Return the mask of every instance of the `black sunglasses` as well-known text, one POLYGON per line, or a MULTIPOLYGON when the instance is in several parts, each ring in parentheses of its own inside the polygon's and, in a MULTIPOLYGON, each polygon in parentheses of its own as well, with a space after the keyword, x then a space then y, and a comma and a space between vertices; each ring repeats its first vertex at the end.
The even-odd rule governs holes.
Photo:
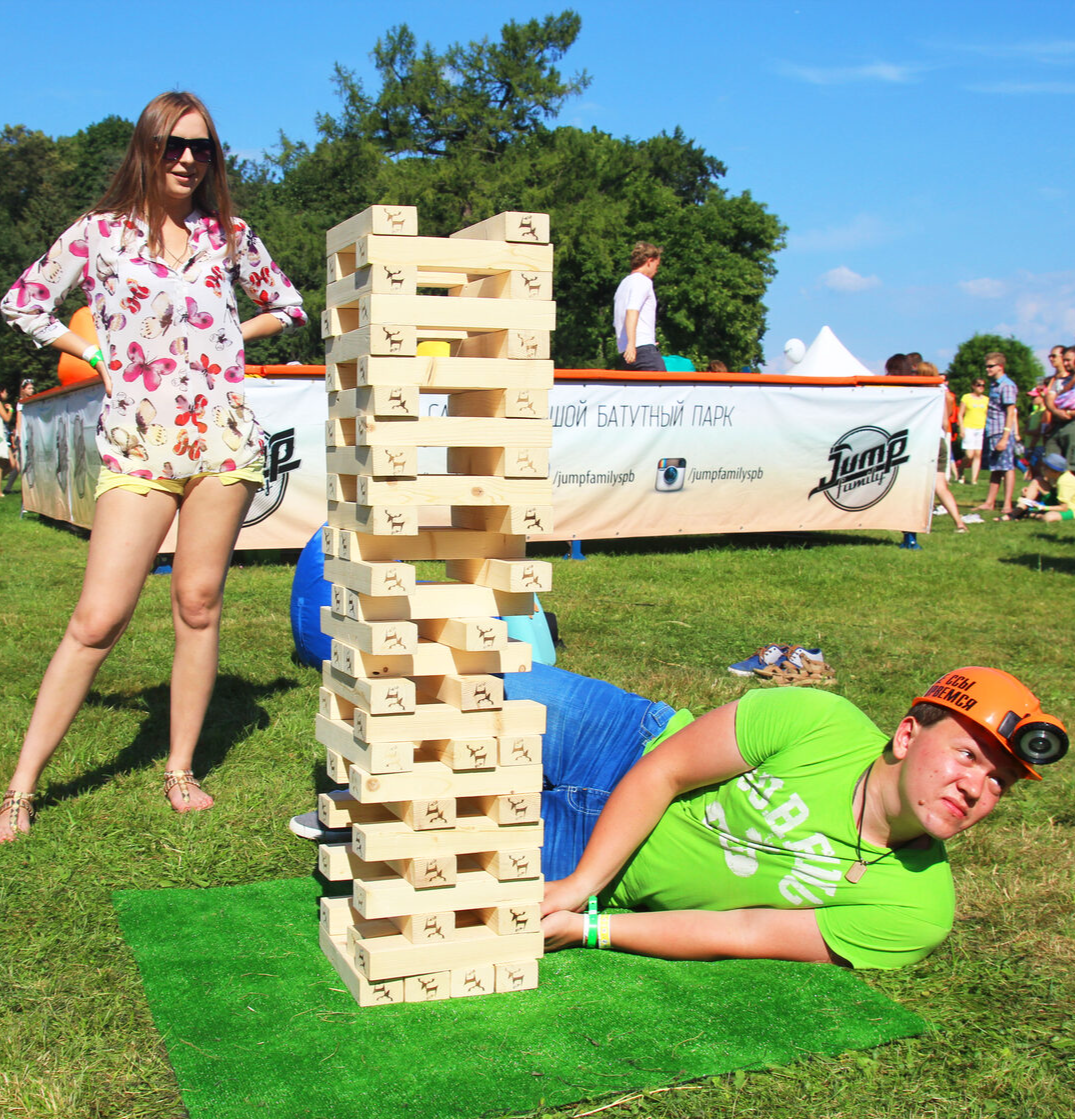
POLYGON ((203 164, 212 163, 214 156, 214 145, 212 140, 208 138, 185 138, 171 135, 166 138, 162 155, 162 160, 167 163, 179 162, 188 148, 194 161, 203 164))

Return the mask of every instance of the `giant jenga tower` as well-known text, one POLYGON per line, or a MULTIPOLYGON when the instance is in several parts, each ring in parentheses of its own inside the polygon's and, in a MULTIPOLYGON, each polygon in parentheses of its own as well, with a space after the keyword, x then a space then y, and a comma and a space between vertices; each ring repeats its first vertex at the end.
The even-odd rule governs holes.
POLYGON ((508 639, 504 616, 533 613, 534 593, 550 588, 551 564, 525 559, 525 534, 550 530, 548 390, 554 376, 548 348, 555 318, 548 216, 507 212, 442 239, 417 237, 417 211, 410 207, 374 206, 329 231, 326 311, 328 526, 325 531, 325 576, 333 584, 332 605, 322 610, 322 630, 333 638, 331 662, 325 662, 316 734, 327 749, 329 776, 349 789, 320 796, 319 817, 327 827, 352 826, 352 844, 320 846, 318 867, 329 880, 353 880, 353 896, 321 899, 321 945, 360 1005, 379 1005, 524 989, 535 986, 543 945, 540 927, 542 823, 540 819, 542 704, 507 700, 498 673, 530 670, 530 647, 508 639), (420 448, 446 448, 447 474, 419 473, 420 448), (420 416, 421 393, 448 394, 447 416, 420 416), (412 561, 443 561, 443 575, 419 584, 412 561), (424 356, 422 342, 436 343, 451 356, 424 356))

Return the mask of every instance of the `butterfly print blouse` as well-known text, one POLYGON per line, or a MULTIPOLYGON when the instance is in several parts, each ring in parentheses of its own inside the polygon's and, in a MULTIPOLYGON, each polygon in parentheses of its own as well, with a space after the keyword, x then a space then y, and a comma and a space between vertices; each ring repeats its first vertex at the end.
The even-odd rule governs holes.
POLYGON ((54 317, 54 309, 77 283, 86 294, 112 380, 112 397, 105 400, 97 425, 96 443, 104 466, 115 472, 145 478, 187 478, 198 474, 226 472, 258 464, 264 457, 265 435, 244 400, 244 352, 234 288, 238 282, 256 304, 291 330, 307 322, 300 295, 268 254, 262 242, 244 222, 236 220, 238 260, 229 258, 225 238, 217 218, 193 211, 185 221, 190 234, 186 259, 174 267, 149 253, 148 228, 142 220, 114 214, 86 215, 67 230, 39 261, 26 270, 0 304, 6 319, 43 347, 69 329, 54 317))

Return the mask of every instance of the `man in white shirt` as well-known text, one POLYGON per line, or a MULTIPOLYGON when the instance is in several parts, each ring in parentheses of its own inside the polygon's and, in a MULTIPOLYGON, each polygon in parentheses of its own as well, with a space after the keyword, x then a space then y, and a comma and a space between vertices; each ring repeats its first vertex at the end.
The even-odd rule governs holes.
POLYGON ((652 281, 661 263, 661 248, 647 242, 637 242, 631 253, 631 272, 617 287, 614 304, 614 321, 618 348, 629 370, 664 371, 666 367, 657 347, 655 331, 657 304, 652 281))

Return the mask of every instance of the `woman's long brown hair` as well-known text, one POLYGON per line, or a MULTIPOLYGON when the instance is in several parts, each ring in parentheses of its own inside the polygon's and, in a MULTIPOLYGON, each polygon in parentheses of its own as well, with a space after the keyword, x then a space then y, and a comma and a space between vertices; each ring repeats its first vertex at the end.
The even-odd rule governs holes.
POLYGON ((163 247, 162 229, 164 218, 162 159, 167 139, 179 119, 193 110, 202 116, 214 148, 213 159, 193 196, 193 205, 203 212, 216 216, 227 241, 228 255, 234 262, 237 252, 234 218, 224 163, 224 154, 211 116, 202 101, 191 93, 174 91, 158 94, 143 110, 136 124, 124 158, 110 185, 90 213, 120 213, 145 220, 149 227, 149 249, 155 255, 160 255, 163 247))

